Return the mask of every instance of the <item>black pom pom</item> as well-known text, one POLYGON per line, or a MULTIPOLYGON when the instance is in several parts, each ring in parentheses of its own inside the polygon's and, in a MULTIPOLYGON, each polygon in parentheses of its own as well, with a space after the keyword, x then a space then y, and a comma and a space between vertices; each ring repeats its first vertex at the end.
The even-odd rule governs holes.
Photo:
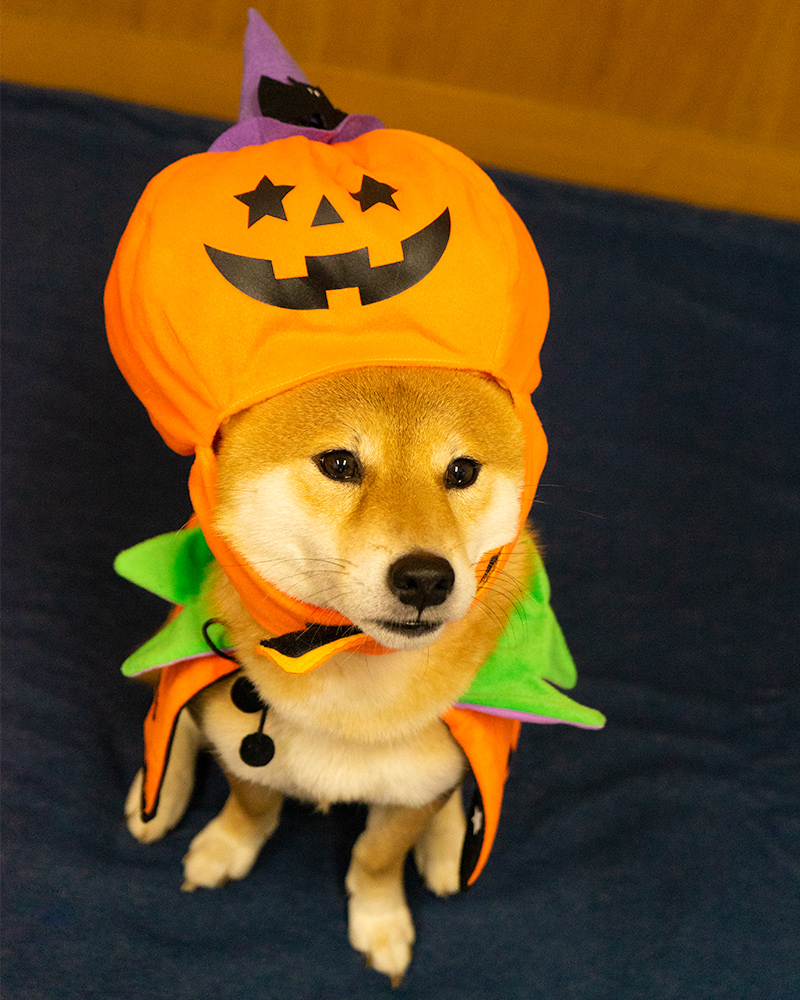
POLYGON ((240 756, 243 762, 251 767, 263 767, 271 761, 275 752, 275 746, 273 740, 266 734, 262 732, 247 735, 242 741, 240 748, 240 756))
POLYGON ((245 713, 254 713, 262 710, 266 707, 260 698, 255 687, 249 679, 241 675, 235 682, 231 689, 231 698, 236 708, 245 713))

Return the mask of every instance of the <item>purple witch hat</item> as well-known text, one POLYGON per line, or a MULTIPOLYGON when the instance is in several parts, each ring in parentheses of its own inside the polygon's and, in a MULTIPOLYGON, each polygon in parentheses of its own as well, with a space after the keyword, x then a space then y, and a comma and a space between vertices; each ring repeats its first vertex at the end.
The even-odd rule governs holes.
POLYGON ((377 118, 367 115, 347 115, 334 108, 320 90, 312 85, 256 10, 249 9, 243 56, 243 74, 238 121, 212 144, 209 151, 234 151, 246 146, 257 145, 300 134, 318 142, 333 143, 351 140, 363 134, 384 127, 377 118))

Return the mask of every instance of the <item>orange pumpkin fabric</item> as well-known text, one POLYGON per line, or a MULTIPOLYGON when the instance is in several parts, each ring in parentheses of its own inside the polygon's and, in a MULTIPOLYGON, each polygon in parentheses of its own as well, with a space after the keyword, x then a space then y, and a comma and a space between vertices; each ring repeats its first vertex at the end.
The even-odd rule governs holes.
MULTIPOLYGON (((518 216, 482 170, 466 157, 438 141, 413 133, 383 129, 332 146, 296 136, 234 151, 201 153, 171 164, 150 182, 132 216, 112 264, 105 295, 107 331, 116 361, 166 442, 177 452, 196 455, 190 478, 191 501, 210 548, 229 573, 250 614, 275 635, 315 622, 345 624, 340 615, 301 604, 274 589, 218 536, 212 524, 216 501, 215 434, 234 413, 316 377, 365 366, 426 366, 488 373, 510 391, 525 431, 527 472, 520 531, 545 462, 546 439, 529 397, 540 378, 538 355, 549 317, 547 283, 534 243, 518 216)), ((492 568, 499 573, 510 550, 508 546, 492 568)))

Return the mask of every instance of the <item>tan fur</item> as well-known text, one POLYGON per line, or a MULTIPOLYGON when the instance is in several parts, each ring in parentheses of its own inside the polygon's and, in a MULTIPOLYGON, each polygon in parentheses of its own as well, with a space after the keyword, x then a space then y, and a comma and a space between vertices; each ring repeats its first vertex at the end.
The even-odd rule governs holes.
POLYGON ((467 688, 496 642, 512 604, 527 580, 529 547, 519 542, 500 580, 475 604, 475 566, 481 555, 516 536, 523 471, 523 437, 508 395, 498 385, 475 374, 449 371, 379 368, 326 377, 282 394, 233 418, 221 432, 217 529, 266 579, 298 599, 337 610, 381 642, 386 638, 380 622, 406 613, 386 586, 387 567, 409 551, 426 550, 449 560, 456 574, 453 592, 441 608, 425 608, 424 620, 445 622, 432 636, 398 637, 399 650, 382 656, 343 652, 307 675, 291 675, 254 650, 265 631, 249 616, 222 569, 212 582, 215 613, 227 624, 239 661, 269 707, 265 729, 277 746, 274 759, 263 769, 247 767, 237 755, 242 738, 255 729, 253 719, 236 709, 229 696, 232 679, 220 681, 193 700, 191 720, 182 724, 164 786, 170 790, 154 829, 129 814, 129 826, 140 839, 155 839, 178 820, 187 796, 176 791, 174 773, 186 774, 196 749, 195 722, 228 776, 232 791, 223 812, 196 836, 185 859, 185 888, 212 887, 247 874, 277 824, 283 794, 320 803, 361 800, 371 805, 366 829, 355 845, 348 877, 351 944, 396 984, 409 964, 414 933, 402 886, 403 860, 411 847, 427 885, 440 895, 456 891, 464 818, 457 789, 464 772, 465 758, 439 717, 467 688), (313 457, 336 448, 356 453, 365 473, 359 483, 334 482, 321 473, 313 457), (463 455, 482 463, 476 483, 463 490, 444 489, 447 463, 463 455))

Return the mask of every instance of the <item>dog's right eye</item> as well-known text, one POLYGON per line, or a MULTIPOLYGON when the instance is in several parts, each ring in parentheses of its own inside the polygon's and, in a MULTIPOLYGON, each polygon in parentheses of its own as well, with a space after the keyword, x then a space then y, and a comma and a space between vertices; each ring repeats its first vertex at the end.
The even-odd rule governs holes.
POLYGON ((472 485, 475 481, 481 468, 481 464, 472 458, 462 457, 452 461, 447 468, 444 481, 446 489, 464 489, 472 485))
POLYGON ((316 456, 314 460, 320 471, 329 479, 342 482, 359 482, 362 477, 360 464, 355 456, 351 452, 344 450, 334 450, 316 456))

